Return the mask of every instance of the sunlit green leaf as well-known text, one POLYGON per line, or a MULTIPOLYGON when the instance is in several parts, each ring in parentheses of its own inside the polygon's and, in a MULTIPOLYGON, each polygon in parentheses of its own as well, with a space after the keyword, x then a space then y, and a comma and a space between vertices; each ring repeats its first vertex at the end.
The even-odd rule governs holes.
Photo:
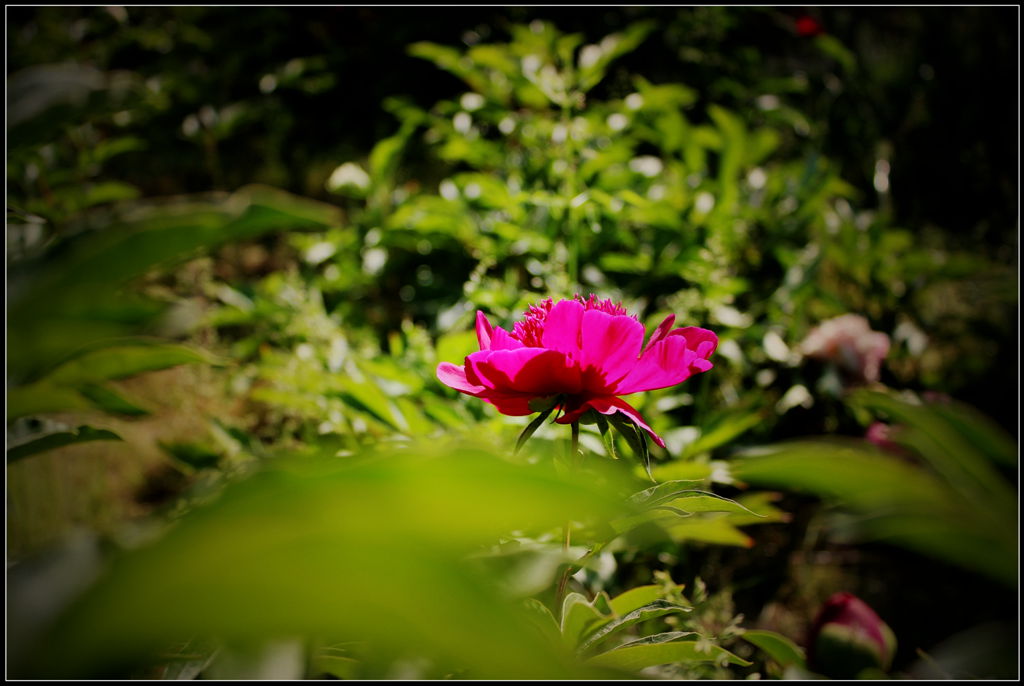
POLYGON ((691 612, 692 608, 683 607, 662 599, 657 599, 624 615, 610 619, 599 626, 596 630, 589 634, 579 647, 581 654, 594 650, 616 632, 639 623, 670 614, 691 612))
POLYGON ((802 668, 806 667, 804 651, 790 639, 775 632, 764 630, 745 630, 742 635, 744 639, 758 647, 783 668, 793 664, 802 668))
POLYGON ((649 667, 663 664, 699 662, 722 662, 746 667, 751 663, 714 644, 687 640, 655 644, 626 646, 592 657, 589 662, 595 665, 632 672, 649 667))

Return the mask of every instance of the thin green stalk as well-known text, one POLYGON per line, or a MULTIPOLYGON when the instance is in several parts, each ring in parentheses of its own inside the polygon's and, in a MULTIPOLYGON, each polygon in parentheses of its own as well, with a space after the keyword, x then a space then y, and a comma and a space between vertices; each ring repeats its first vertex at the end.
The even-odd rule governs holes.
MULTIPOLYGON (((579 422, 571 422, 571 436, 569 458, 569 466, 574 469, 579 467, 580 458, 579 445, 579 422)), ((571 565, 567 564, 560 577, 556 595, 555 609, 559 612, 562 606, 570 573, 571 565)), ((567 521, 563 526, 563 552, 568 553, 571 540, 571 522, 567 521)))

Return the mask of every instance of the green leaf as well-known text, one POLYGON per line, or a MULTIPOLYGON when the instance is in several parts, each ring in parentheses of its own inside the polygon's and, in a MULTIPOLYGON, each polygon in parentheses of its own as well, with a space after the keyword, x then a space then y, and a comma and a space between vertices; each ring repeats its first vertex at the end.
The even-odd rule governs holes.
POLYGON ((1017 517, 997 499, 970 495, 971 490, 955 489, 927 470, 909 463, 862 440, 821 439, 789 442, 770 447, 742 451, 732 463, 736 477, 754 485, 782 487, 812 493, 868 515, 861 523, 861 531, 868 538, 904 546, 986 574, 1008 584, 1016 583, 1017 543, 1014 529, 1006 525, 1017 517))
POLYGON ((87 399, 74 389, 47 382, 39 382, 33 384, 9 389, 7 395, 7 417, 8 421, 22 417, 52 412, 75 409, 87 409, 91 406, 87 399))
POLYGON ((562 635, 570 644, 575 645, 579 644, 588 628, 596 623, 603 621, 605 617, 597 608, 582 595, 578 593, 569 593, 564 599, 561 611, 561 623, 560 627, 562 635))
POLYGON ((750 548, 753 544, 752 539, 742 532, 725 517, 719 516, 712 518, 686 518, 673 520, 666 528, 672 539, 678 543, 689 541, 694 541, 719 545, 730 545, 750 548))
MULTIPOLYGON (((980 499, 1009 513, 1015 511, 1017 500, 1014 490, 990 463, 991 458, 978 447, 992 445, 992 441, 974 442, 975 432, 964 433, 961 428, 962 422, 950 421, 949 417, 961 414, 959 406, 951 406, 945 410, 936 410, 940 405, 918 405, 907 402, 887 393, 861 390, 851 399, 855 404, 886 413, 895 421, 903 423, 896 436, 897 441, 915 450, 923 457, 946 479, 950 486, 962 492, 970 499, 980 499)), ((995 449, 1001 453, 1006 451, 1004 438, 1003 447, 995 449)), ((963 412, 964 417, 970 416, 963 412)))
POLYGON ((687 480, 675 480, 662 483, 631 495, 628 500, 638 506, 651 507, 670 501, 688 493, 703 493, 703 491, 695 491, 692 487, 694 482, 687 480))
POLYGON ((750 666, 750 662, 714 644, 701 642, 684 640, 657 644, 625 646, 599 655, 590 659, 589 664, 631 672, 635 672, 648 667, 673 663, 714 662, 720 661, 739 666, 750 666))
POLYGON ((618 617, 629 613, 652 602, 660 597, 662 592, 662 587, 658 585, 645 585, 643 586, 635 587, 617 596, 610 601, 611 608, 618 617))
POLYGON ((609 457, 615 460, 619 459, 615 445, 614 437, 609 430, 609 425, 605 415, 596 412, 596 421, 606 451, 609 457))
POLYGON ((220 453, 203 444, 189 441, 176 441, 166 442, 160 441, 158 443, 162 449, 174 458, 194 469, 215 468, 221 460, 220 453))
POLYGON ((662 599, 657 599, 620 617, 614 618, 604 623, 586 638, 579 646, 579 653, 585 653, 591 651, 616 632, 638 623, 670 614, 690 612, 692 608, 683 607, 662 599))
POLYGON ((633 646, 662 644, 697 636, 696 632, 688 631, 673 631, 660 633, 627 642, 617 648, 623 648, 633 646))
POLYGON ((607 416, 609 421, 627 441, 634 453, 643 465, 649 478, 653 481, 653 477, 651 473, 651 464, 647 441, 646 434, 636 423, 619 413, 614 413, 607 416))
POLYGON ((340 378, 340 384, 345 391, 337 395, 348 405, 367 412, 393 428, 404 432, 408 430, 408 425, 400 411, 391 400, 376 383, 370 380, 357 381, 350 377, 340 378))
POLYGON ((31 439, 7 449, 7 462, 11 463, 38 453, 69 445, 98 440, 123 440, 118 434, 108 430, 83 425, 72 431, 58 431, 36 438, 31 439))
POLYGON ((514 454, 518 453, 526 442, 535 432, 555 408, 551 408, 542 412, 527 425, 521 433, 517 440, 514 450, 514 454))
POLYGON ((655 27, 654 22, 636 22, 620 33, 615 33, 605 37, 599 44, 586 46, 580 51, 579 70, 579 90, 585 93, 598 84, 603 78, 609 65, 617 58, 636 49, 655 27))
POLYGON ((841 66, 845 72, 849 73, 854 71, 856 67, 856 56, 836 38, 830 35, 823 34, 815 37, 815 43, 820 50, 825 54, 835 59, 841 66))
POLYGON ((545 605, 535 598, 527 598, 524 602, 524 607, 530 611, 531 617, 535 622, 537 626, 545 635, 548 640, 555 641, 561 640, 561 636, 559 623, 549 609, 545 605))
POLYGON ((73 385, 123 378, 148 371, 154 371, 188 363, 214 363, 214 358, 204 351, 177 344, 154 344, 150 345, 111 346, 85 353, 61 365, 48 376, 49 381, 60 384, 73 385))
POLYGON ((694 490, 679 496, 666 504, 655 506, 659 508, 666 507, 678 509, 688 513, 711 512, 724 512, 751 515, 755 517, 761 516, 740 503, 725 497, 708 492, 694 490))
POLYGON ((229 241, 255 237, 269 231, 324 229, 341 224, 338 208, 263 186, 250 186, 212 201, 204 195, 171 202, 141 202, 119 211, 121 217, 99 231, 83 231, 35 261, 26 261, 9 271, 8 326, 20 334, 11 340, 7 360, 15 378, 37 378, 74 352, 104 338, 137 334, 142 326, 162 309, 119 290, 127 283, 156 267, 165 267, 195 255, 197 251, 229 241))
POLYGON ((787 637, 772 631, 762 630, 747 630, 741 635, 744 639, 761 649, 772 659, 784 668, 790 665, 796 665, 801 668, 806 668, 806 658, 804 650, 787 637))
POLYGON ((686 459, 702 453, 711 451, 730 442, 764 420, 764 414, 760 412, 743 412, 728 416, 708 430, 702 432, 696 440, 686 445, 680 455, 680 459, 686 459))
POLYGON ((85 397, 96 407, 106 412, 131 416, 143 416, 148 415, 149 411, 133 402, 120 393, 109 387, 98 384, 87 384, 79 388, 80 393, 85 397))
POLYGON ((710 479, 714 468, 710 463, 699 461, 690 461, 674 460, 654 467, 652 471, 656 479, 660 481, 677 480, 700 482, 710 479))
POLYGON ((439 362, 444 361, 462 364, 466 356, 479 349, 479 345, 475 331, 467 331, 462 330, 446 333, 439 338, 436 345, 436 357, 439 362))

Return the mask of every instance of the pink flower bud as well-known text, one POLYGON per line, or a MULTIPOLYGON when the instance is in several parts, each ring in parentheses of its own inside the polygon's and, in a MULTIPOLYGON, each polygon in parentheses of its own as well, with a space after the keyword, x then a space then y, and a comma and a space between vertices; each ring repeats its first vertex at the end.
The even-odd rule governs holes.
POLYGON ((824 603, 811 627, 808 643, 808 661, 812 669, 833 679, 854 679, 866 669, 888 670, 892 663, 896 647, 896 640, 892 631, 869 606, 851 593, 840 592, 835 594, 824 603))

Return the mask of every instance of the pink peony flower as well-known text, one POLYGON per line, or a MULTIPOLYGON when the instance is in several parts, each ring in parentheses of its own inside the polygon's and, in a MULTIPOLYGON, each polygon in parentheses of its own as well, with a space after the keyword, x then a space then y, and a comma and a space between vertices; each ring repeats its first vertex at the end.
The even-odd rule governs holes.
POLYGON ((454 389, 492 403, 503 415, 524 416, 556 405, 565 413, 555 421, 566 425, 577 421, 590 409, 605 415, 620 413, 646 431, 663 448, 665 443, 646 423, 640 413, 618 396, 677 385, 692 375, 714 367, 708 359, 719 341, 713 332, 695 327, 672 329, 674 314, 664 319, 644 346, 645 328, 620 305, 591 296, 585 300, 577 294, 576 299, 553 302, 550 298, 530 307, 511 332, 492 326, 482 312, 477 311, 476 330, 481 350, 466 357, 464 366, 443 362, 437 366, 438 380, 454 389))
POLYGON ((878 381, 881 361, 888 355, 891 339, 884 333, 873 331, 865 318, 855 314, 847 314, 825 321, 811 331, 801 344, 800 348, 803 354, 809 357, 833 361, 850 376, 859 381, 873 382, 878 381))

